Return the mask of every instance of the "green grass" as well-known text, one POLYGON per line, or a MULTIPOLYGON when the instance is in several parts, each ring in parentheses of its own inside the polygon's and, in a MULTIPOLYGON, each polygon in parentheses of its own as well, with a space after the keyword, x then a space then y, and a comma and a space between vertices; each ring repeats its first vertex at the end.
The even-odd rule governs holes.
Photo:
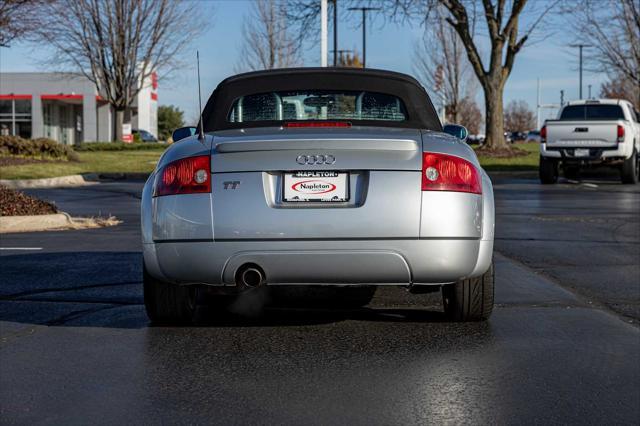
POLYGON ((4 166, 0 169, 0 179, 32 179, 88 173, 150 173, 154 168, 156 163, 163 151, 151 150, 149 151, 112 151, 78 152, 80 161, 76 162, 68 161, 63 162, 35 163, 22 165, 4 166))
POLYGON ((512 146, 522 150, 527 151, 528 155, 509 158, 498 158, 482 156, 482 153, 475 148, 480 162, 483 168, 488 171, 533 171, 538 170, 539 164, 539 144, 534 142, 528 143, 517 143, 512 146))
MULTIPOLYGON (((126 151, 110 151, 78 152, 79 162, 66 161, 7 166, 0 168, 0 179, 30 179, 52 177, 86 173, 151 173, 162 151, 158 150, 128 150, 126 151)), ((485 157, 478 152, 481 165, 488 171, 532 171, 538 169, 539 155, 539 145, 535 143, 517 143, 515 147, 527 151, 529 155, 510 158, 499 158, 485 157)))

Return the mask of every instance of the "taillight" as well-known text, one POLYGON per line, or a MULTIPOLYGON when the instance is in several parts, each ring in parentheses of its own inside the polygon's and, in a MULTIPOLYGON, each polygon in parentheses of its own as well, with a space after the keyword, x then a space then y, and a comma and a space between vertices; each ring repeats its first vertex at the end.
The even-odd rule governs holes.
POLYGON ((617 142, 620 143, 624 141, 625 131, 624 127, 622 125, 618 125, 617 128, 617 142))
POLYGON ((543 126, 540 131, 540 139, 541 143, 546 143, 547 133, 547 131, 546 126, 543 126))
POLYGON ((284 123, 284 127, 289 128, 320 128, 337 127, 344 128, 352 126, 350 122, 336 121, 309 121, 307 122, 303 121, 298 122, 290 122, 284 123))
POLYGON ((422 178, 422 191, 443 191, 464 192, 482 194, 482 188, 479 173, 473 164, 459 157, 437 153, 423 153, 422 178))
POLYGON ((156 176, 154 188, 154 196, 211 192, 210 156, 206 155, 186 158, 174 161, 163 167, 156 176))

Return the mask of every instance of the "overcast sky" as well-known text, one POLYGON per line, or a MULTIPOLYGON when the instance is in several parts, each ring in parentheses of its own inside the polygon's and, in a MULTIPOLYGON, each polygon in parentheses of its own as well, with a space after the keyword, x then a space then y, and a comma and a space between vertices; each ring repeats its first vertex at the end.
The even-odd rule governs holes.
MULTIPOLYGON (((526 47, 516 58, 515 65, 505 89, 505 105, 511 100, 525 100, 534 110, 536 103, 536 81, 540 77, 542 87, 541 94, 543 103, 559 103, 561 89, 565 89, 565 100, 578 99, 577 49, 568 48, 570 34, 561 28, 552 33, 547 27, 544 33, 553 35, 526 47)), ((241 51, 243 18, 249 13, 252 3, 248 0, 223 0, 207 3, 205 9, 213 10, 209 23, 201 36, 187 47, 186 56, 195 59, 195 51, 200 49, 203 98, 207 98, 221 80, 233 74, 241 51)), ((374 68, 385 69, 414 74, 412 55, 414 43, 422 36, 423 27, 385 23, 380 17, 368 26, 367 51, 367 66, 374 68)), ((173 104, 185 111, 185 117, 190 120, 197 116, 197 83, 195 66, 191 64, 169 78, 164 78, 160 73, 159 104, 173 104)), ((46 46, 31 46, 18 43, 9 48, 0 48, 0 72, 48 71, 40 62, 52 53, 46 46)), ((361 52, 361 29, 356 27, 360 18, 354 16, 352 22, 344 21, 339 22, 339 49, 356 49, 361 52)), ((598 96, 600 84, 606 79, 602 74, 584 73, 584 95, 587 96, 587 85, 591 84, 593 96, 598 96)), ((320 49, 319 45, 307 45, 304 52, 304 66, 320 66, 320 49)), ((549 110, 545 116, 554 112, 549 110)))

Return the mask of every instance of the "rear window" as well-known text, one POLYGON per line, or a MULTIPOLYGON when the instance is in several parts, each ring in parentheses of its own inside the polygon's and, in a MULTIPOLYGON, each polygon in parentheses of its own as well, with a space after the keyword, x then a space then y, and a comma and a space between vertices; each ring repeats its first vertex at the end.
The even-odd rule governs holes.
POLYGON ((623 109, 618 105, 574 105, 565 107, 561 113, 560 120, 611 120, 624 119, 623 109))
POLYGON ((404 104, 398 97, 386 94, 357 91, 327 91, 310 90, 306 91, 272 92, 243 96, 234 100, 226 121, 234 123, 241 122, 274 121, 336 120, 347 120, 351 121, 364 120, 391 121, 397 122, 407 120, 407 114, 404 104))

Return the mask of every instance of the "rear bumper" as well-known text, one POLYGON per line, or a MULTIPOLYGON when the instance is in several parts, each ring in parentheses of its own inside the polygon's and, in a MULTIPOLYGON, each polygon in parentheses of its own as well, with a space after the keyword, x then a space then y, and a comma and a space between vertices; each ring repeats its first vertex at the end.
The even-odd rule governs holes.
POLYGON ((377 285, 423 285, 449 283, 468 277, 481 275, 489 268, 492 258, 493 240, 467 239, 408 239, 404 240, 323 240, 285 241, 200 241, 148 243, 143 245, 145 263, 149 273, 159 279, 179 284, 204 284, 218 286, 233 286, 236 270, 246 263, 256 263, 265 271, 267 285, 305 284, 328 285, 372 284, 377 285))
POLYGON ((613 146, 605 146, 601 147, 595 146, 578 146, 562 144, 555 144, 550 146, 547 144, 541 144, 540 149, 541 155, 545 157, 560 159, 567 162, 600 162, 627 158, 631 156, 633 146, 630 144, 621 143, 613 146), (575 156, 575 149, 589 149, 589 156, 575 156))

